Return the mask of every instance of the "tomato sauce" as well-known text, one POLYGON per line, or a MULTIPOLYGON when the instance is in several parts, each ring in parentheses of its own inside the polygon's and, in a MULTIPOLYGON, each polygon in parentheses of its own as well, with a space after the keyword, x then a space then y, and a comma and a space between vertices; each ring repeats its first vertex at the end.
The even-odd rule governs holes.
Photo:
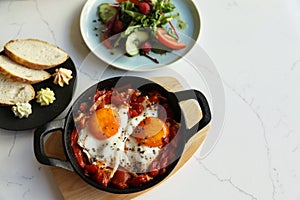
POLYGON ((116 90, 117 89, 96 91, 93 97, 93 104, 89 107, 87 102, 83 102, 79 107, 78 112, 79 117, 75 118, 75 127, 71 135, 71 145, 77 161, 80 167, 84 170, 85 174, 93 179, 99 184, 106 187, 113 187, 121 189, 132 187, 136 187, 150 181, 157 176, 165 173, 169 164, 176 160, 175 150, 177 146, 177 142, 175 137, 179 129, 179 123, 173 120, 174 114, 167 98, 163 97, 160 93, 156 91, 143 93, 137 90, 130 89, 129 86, 124 86, 123 88, 116 90), (130 105, 128 115, 128 117, 131 118, 139 115, 143 112, 144 108, 142 104, 146 98, 153 104, 160 104, 158 112, 158 117, 165 120, 168 125, 169 133, 167 137, 163 138, 163 142, 164 144, 159 154, 150 165, 147 173, 132 173, 127 171, 121 167, 118 168, 111 178, 110 175, 111 169, 100 167, 95 164, 90 163, 82 149, 77 143, 78 137, 78 131, 85 126, 85 122, 90 116, 92 111, 102 108, 107 104, 113 104, 117 106, 124 104, 130 105))

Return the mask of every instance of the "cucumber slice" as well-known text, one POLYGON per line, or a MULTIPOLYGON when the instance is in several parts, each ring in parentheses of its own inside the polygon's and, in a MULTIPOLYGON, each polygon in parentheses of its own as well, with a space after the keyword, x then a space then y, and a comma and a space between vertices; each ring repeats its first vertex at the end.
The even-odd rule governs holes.
POLYGON ((108 22, 116 13, 117 12, 116 8, 112 6, 107 3, 104 3, 99 5, 99 9, 98 9, 100 20, 104 23, 108 22))
POLYGON ((143 31, 136 31, 132 33, 128 36, 128 37, 125 45, 127 54, 131 55, 129 56, 134 56, 138 54, 139 52, 139 48, 141 43, 147 41, 149 38, 149 36, 147 32, 143 31))

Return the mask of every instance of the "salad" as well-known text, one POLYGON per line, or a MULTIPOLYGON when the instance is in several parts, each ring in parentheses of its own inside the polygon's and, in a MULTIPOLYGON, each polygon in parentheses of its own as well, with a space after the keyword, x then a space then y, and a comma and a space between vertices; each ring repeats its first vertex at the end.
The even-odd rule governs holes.
POLYGON ((181 18, 180 13, 174 13, 175 5, 169 0, 116 0, 116 3, 103 3, 99 5, 98 10, 99 18, 104 27, 102 30, 102 37, 101 39, 106 48, 110 49, 119 48, 124 50, 125 54, 129 56, 141 55, 145 56, 158 63, 157 59, 153 58, 149 54, 150 51, 161 54, 167 53, 169 51, 182 49, 186 47, 186 45, 179 41, 179 37, 176 30, 179 29, 185 29, 187 25, 181 18), (172 22, 176 21, 176 26, 172 22))

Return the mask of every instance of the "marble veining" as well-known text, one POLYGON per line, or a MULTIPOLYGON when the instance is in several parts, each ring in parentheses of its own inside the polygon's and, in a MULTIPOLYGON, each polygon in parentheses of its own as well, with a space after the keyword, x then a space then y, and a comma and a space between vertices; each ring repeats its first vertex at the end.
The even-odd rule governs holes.
POLYGON ((256 200, 259 199, 252 194, 246 191, 239 186, 234 183, 231 178, 222 178, 216 173, 212 171, 206 166, 205 165, 201 160, 202 159, 200 159, 196 157, 196 159, 205 171, 209 174, 217 179, 217 181, 218 181, 225 184, 226 183, 228 183, 230 185, 239 192, 246 196, 250 197, 252 200, 256 200))
MULTIPOLYGON (((155 199, 171 197, 173 199, 199 199, 199 192, 202 199, 212 200, 219 199, 262 200, 300 200, 300 159, 299 110, 300 95, 299 91, 300 56, 299 1, 295 0, 285 1, 268 1, 212 0, 210 1, 195 1, 200 10, 202 23, 200 42, 218 68, 224 87, 226 98, 226 115, 221 137, 215 147, 207 157, 201 158, 199 149, 193 157, 172 179, 137 199, 155 199)), ((80 34, 79 23, 80 9, 84 4, 84 0, 55 0, 51 1, 35 0, 6 0, 0 2, 0 45, 4 45, 8 40, 23 37, 29 37, 40 38, 65 48, 74 59, 78 70, 79 83, 85 81, 86 85, 79 84, 77 89, 76 94, 107 75, 116 75, 122 72, 113 69, 103 72, 98 69, 106 65, 91 54, 85 45, 80 34)), ((38 163, 33 154, 33 131, 27 131, 19 132, 0 129, 0 200, 21 199, 43 199, 47 200, 58 199, 63 199, 48 167, 38 163)), ((203 70, 211 70, 204 67, 203 70)))
POLYGON ((294 62, 293 63, 291 69, 290 67, 291 71, 293 71, 300 67, 300 59, 299 59, 294 62))
POLYGON ((10 157, 15 146, 16 141, 17 137, 17 133, 15 131, 14 135, 11 147, 10 148, 8 153, 8 157, 10 157))
MULTIPOLYGON (((250 101, 250 102, 244 97, 234 88, 230 86, 227 82, 223 80, 223 82, 235 95, 239 97, 241 101, 247 105, 256 117, 260 124, 261 129, 263 136, 268 159, 268 164, 270 179, 272 184, 273 190, 273 194, 272 196, 274 200, 274 198, 276 190, 276 187, 274 181, 272 170, 271 161, 272 157, 270 148, 267 136, 267 134, 263 119, 262 118, 258 111, 253 107, 253 100, 250 101)), ((255 199, 257 199, 253 197, 253 196, 251 197, 255 199)))
POLYGON ((53 29, 52 30, 51 26, 47 20, 43 15, 39 7, 39 4, 37 0, 34 0, 35 5, 36 9, 37 12, 40 18, 47 28, 51 35, 53 39, 54 43, 54 44, 58 45, 57 44, 55 33, 53 29))

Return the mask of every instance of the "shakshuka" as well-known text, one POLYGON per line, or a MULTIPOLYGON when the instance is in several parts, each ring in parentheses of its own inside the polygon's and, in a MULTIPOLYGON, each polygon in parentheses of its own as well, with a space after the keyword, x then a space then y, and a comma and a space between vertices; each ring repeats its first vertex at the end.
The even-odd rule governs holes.
POLYGON ((163 97, 158 91, 142 92, 136 89, 131 89, 129 85, 121 88, 108 90, 104 89, 100 91, 96 90, 95 94, 92 98, 92 103, 82 102, 75 116, 75 127, 72 133, 71 140, 71 144, 78 163, 83 169, 86 175, 90 177, 103 186, 109 186, 122 189, 139 186, 146 182, 150 181, 157 176, 164 173, 168 164, 176 159, 174 151, 176 147, 176 142, 171 142, 175 137, 179 128, 180 124, 173 120, 173 113, 167 98, 163 97))

